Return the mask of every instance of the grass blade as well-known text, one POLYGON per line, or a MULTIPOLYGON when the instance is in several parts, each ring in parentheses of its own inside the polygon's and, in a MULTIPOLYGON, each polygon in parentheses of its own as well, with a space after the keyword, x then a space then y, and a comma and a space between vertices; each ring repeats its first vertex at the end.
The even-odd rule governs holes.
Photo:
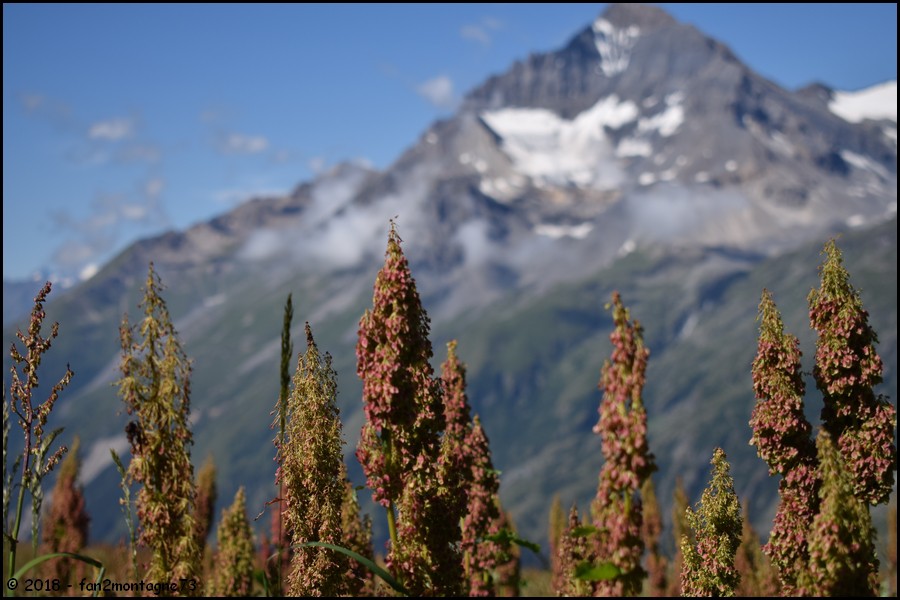
POLYGON ((373 561, 353 551, 343 547, 328 543, 322 542, 309 542, 292 547, 299 548, 315 546, 328 548, 346 555, 358 562, 380 577, 393 589, 404 596, 409 596, 408 591, 387 571, 373 562, 373 561))

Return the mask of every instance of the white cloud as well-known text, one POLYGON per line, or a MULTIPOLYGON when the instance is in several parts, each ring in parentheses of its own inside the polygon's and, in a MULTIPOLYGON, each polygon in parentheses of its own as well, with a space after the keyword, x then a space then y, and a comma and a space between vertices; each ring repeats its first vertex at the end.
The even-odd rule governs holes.
POLYGON ((468 24, 462 27, 459 34, 464 38, 478 42, 485 46, 489 46, 491 42, 491 37, 483 28, 477 25, 468 24))
POLYGON ((65 270, 70 271, 80 270, 87 263, 97 258, 98 255, 111 249, 112 241, 108 238, 104 236, 94 238, 90 241, 67 240, 58 246, 53 255, 53 259, 54 263, 65 270))
POLYGON ((165 181, 160 177, 153 177, 145 182, 143 185, 143 191, 145 196, 149 198, 158 198, 160 195, 165 185, 165 181))
POLYGON ((489 17, 484 17, 477 23, 464 25, 460 30, 460 34, 462 38, 476 42, 486 47, 490 46, 492 42, 492 32, 503 28, 503 24, 500 20, 489 17))
POLYGON ((169 225, 169 220, 159 200, 165 181, 159 177, 154 177, 141 184, 135 193, 100 194, 92 200, 89 214, 82 217, 74 217, 67 211, 60 211, 50 216, 62 240, 55 248, 52 259, 54 266, 69 274, 78 274, 83 280, 93 265, 102 264, 116 247, 125 232, 152 231, 169 225))
POLYGON ((114 118, 103 121, 97 122, 91 125, 88 132, 88 137, 92 139, 113 141, 117 141, 131 136, 134 130, 134 124, 133 120, 126 118, 114 118))
POLYGON ((37 92, 19 93, 17 98, 21 107, 30 117, 44 120, 55 126, 59 133, 65 134, 69 143, 61 144, 66 159, 80 166, 96 166, 107 165, 113 162, 122 163, 158 163, 162 158, 162 150, 158 145, 141 138, 141 122, 139 117, 113 117, 88 123, 76 115, 66 103, 37 92))
POLYGON ((99 267, 94 263, 90 263, 83 268, 79 273, 79 279, 83 281, 87 280, 94 276, 99 270, 99 267))
POLYGON ((239 252, 239 257, 249 261, 256 261, 268 259, 285 248, 285 233, 264 229, 253 232, 239 252))
POLYGON ((396 193, 379 196, 372 204, 353 205, 353 210, 341 210, 350 204, 368 180, 366 172, 358 171, 343 177, 324 177, 316 180, 312 194, 312 202, 304 208, 303 218, 294 227, 287 229, 265 229, 255 232, 242 248, 239 257, 250 262, 289 255, 313 268, 345 268, 357 265, 368 256, 377 256, 384 253, 384 243, 390 217, 400 215, 405 241, 415 243, 415 231, 427 231, 426 220, 429 216, 422 215, 418 206, 432 180, 416 174, 396 193))
POLYGON ((133 221, 140 221, 146 218, 149 212, 148 207, 139 204, 131 203, 121 205, 120 212, 122 218, 133 221))
MULTIPOLYGON (((132 180, 132 190, 126 191, 97 193, 88 210, 62 210, 49 216, 54 227, 53 248, 48 267, 61 272, 63 276, 73 280, 90 278, 123 240, 139 234, 153 233, 171 225, 161 201, 165 180, 157 173, 145 173, 143 179, 132 180)), ((141 163, 148 164, 159 163, 163 153, 159 145, 144 139, 140 113, 92 120, 85 120, 76 115, 66 103, 36 91, 19 93, 16 98, 23 112, 28 116, 55 125, 62 137, 58 145, 61 157, 79 166, 102 166, 111 169, 116 165, 141 163)), ((72 202, 73 207, 80 206, 80 202, 72 202)))
POLYGON ((230 154, 256 154, 267 150, 269 146, 269 142, 266 137, 258 135, 248 135, 233 133, 225 135, 219 144, 219 148, 223 153, 230 154))
POLYGON ((323 156, 317 156, 312 158, 308 161, 307 165, 310 171, 315 175, 319 175, 325 172, 327 165, 327 161, 323 156))
POLYGON ((222 108, 214 107, 209 107, 202 110, 199 115, 201 122, 209 124, 221 121, 225 116, 225 112, 222 108))
POLYGON ((105 148, 98 144, 81 144, 67 150, 65 154, 65 158, 75 164, 81 166, 99 166, 109 164, 112 158, 112 154, 105 148))
POLYGON ((444 109, 453 107, 455 100, 452 80, 447 75, 439 75, 420 84, 416 87, 417 93, 424 98, 435 107, 444 109))
POLYGON ((80 131, 83 126, 78 124, 73 116, 71 107, 67 104, 38 92, 24 92, 18 94, 18 101, 28 116, 46 120, 62 131, 80 131))
POLYGON ((271 152, 270 159, 273 164, 280 165, 296 162, 298 159, 296 152, 284 148, 280 148, 271 152))
POLYGON ((138 163, 142 162, 151 163, 156 163, 160 161, 162 157, 162 152, 156 144, 150 143, 128 143, 119 149, 115 158, 119 161, 127 163, 138 163))
POLYGON ((45 103, 45 98, 43 95, 36 93, 21 93, 19 96, 20 103, 27 112, 31 113, 41 108, 45 103))
POLYGON ((281 197, 288 193, 285 189, 272 187, 258 187, 248 186, 234 188, 217 190, 212 193, 212 198, 216 203, 231 207, 254 198, 275 197, 281 197))

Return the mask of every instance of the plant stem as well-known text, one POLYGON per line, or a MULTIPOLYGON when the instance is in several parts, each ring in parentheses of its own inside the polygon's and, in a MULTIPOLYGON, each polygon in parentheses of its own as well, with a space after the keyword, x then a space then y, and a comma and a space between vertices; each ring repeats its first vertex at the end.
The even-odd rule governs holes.
POLYGON ((388 525, 392 548, 395 548, 398 544, 398 540, 397 533, 395 516, 394 511, 394 504, 392 500, 387 508, 386 507, 387 515, 388 525))
MULTIPOLYGON (((391 499, 387 508, 387 518, 392 550, 398 546, 398 538, 396 526, 396 521, 394 509, 394 501, 391 499)), ((385 451, 386 457, 385 463, 390 465, 393 458, 393 447, 392 438, 390 430, 385 430, 383 434, 386 442, 386 447, 385 451)))
MULTIPOLYGON (((20 487, 19 496, 17 502, 15 524, 11 535, 9 539, 9 566, 8 571, 10 577, 15 572, 16 557, 18 538, 21 522, 21 518, 26 485, 26 476, 28 465, 28 459, 26 458, 25 470, 23 472, 22 483, 20 487)), ((13 591, 6 585, 7 596, 13 596, 13 591)))

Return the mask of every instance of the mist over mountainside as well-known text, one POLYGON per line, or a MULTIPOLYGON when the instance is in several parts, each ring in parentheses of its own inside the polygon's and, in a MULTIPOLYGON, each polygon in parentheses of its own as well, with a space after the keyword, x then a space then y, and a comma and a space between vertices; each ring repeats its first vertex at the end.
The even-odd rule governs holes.
MULTIPOLYGON (((616 4, 555 52, 531 55, 470 92, 455 115, 432 125, 383 173, 358 164, 343 164, 281 197, 257 198, 205 223, 135 243, 81 285, 51 294, 47 320, 60 322, 60 334, 41 366, 45 379, 60 376, 69 361, 76 374, 53 414, 54 423, 84 440, 84 476, 94 539, 117 540, 124 530, 118 507, 118 479, 107 449, 126 450, 124 409, 111 384, 118 375, 118 325, 124 312, 134 315, 151 259, 167 288, 163 293, 187 352, 195 361, 191 395, 195 465, 212 452, 218 465, 220 499, 246 485, 249 511, 255 515, 274 494, 270 412, 277 396, 282 307, 293 292, 295 342, 309 320, 320 348, 334 355, 350 477, 365 483, 353 456, 363 418, 354 352, 358 319, 371 303, 372 285, 383 258, 390 218, 394 217, 432 325, 435 365, 444 360, 446 341, 459 339, 458 357, 468 365, 470 402, 483 421, 501 477, 501 495, 525 537, 544 543, 552 494, 586 509, 600 470, 600 441, 590 430, 597 418, 599 369, 609 354, 610 319, 603 307, 615 288, 645 328, 650 357, 645 393, 658 496, 668 504, 677 475, 697 499, 715 445, 727 450, 738 492, 763 533, 771 523, 777 484, 748 443, 753 396, 749 366, 756 349, 756 309, 763 286, 772 289, 788 329, 803 342, 804 369, 811 372, 814 343, 804 311, 826 238, 839 234, 849 271, 879 336, 887 393, 896 404, 896 81, 877 91, 894 94, 893 115, 875 95, 841 93, 820 84, 789 92, 756 74, 723 45, 655 7, 616 4)), ((15 341, 15 326, 7 326, 7 286, 4 281, 4 340, 15 341)), ((817 422, 815 399, 807 414, 817 422)))

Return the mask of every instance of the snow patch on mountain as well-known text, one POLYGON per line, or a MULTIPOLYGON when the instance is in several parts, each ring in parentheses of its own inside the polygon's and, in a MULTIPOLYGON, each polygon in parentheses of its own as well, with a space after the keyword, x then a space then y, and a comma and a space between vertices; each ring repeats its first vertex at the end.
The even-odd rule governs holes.
POLYGON ((847 226, 851 228, 857 228, 862 226, 866 224, 866 218, 862 215, 856 214, 847 218, 846 221, 847 226))
POLYGON ((475 156, 465 151, 458 156, 458 160, 461 165, 472 165, 478 173, 485 173, 488 169, 488 165, 486 161, 479 157, 475 156))
POLYGON ((647 186, 651 185, 657 181, 657 176, 650 172, 643 172, 639 175, 638 182, 642 186, 647 186))
POLYGON ((829 109, 834 113, 847 121, 856 123, 868 119, 888 119, 897 122, 897 81, 893 80, 854 92, 835 91, 832 100, 829 104, 829 109))
POLYGON ((527 179, 519 175, 515 174, 508 178, 500 177, 490 177, 482 178, 479 184, 479 190, 484 194, 502 203, 506 203, 518 197, 522 190, 526 187, 527 179))
POLYGON ((684 111, 682 103, 684 96, 683 92, 668 95, 665 100, 666 107, 663 111, 651 117, 640 119, 638 123, 638 131, 644 133, 656 131, 663 137, 669 137, 675 133, 684 121, 684 111))
POLYGON ((118 434, 113 436, 99 439, 92 444, 83 461, 79 478, 79 483, 84 486, 88 485, 92 481, 104 470, 109 467, 114 465, 110 450, 115 450, 118 455, 124 454, 129 448, 128 442, 124 434, 118 434))
POLYGON ((898 137, 897 134, 897 127, 885 127, 883 130, 884 135, 890 139, 896 146, 898 137))
POLYGON ((613 189, 623 181, 624 175, 615 162, 615 151, 604 128, 618 128, 637 119, 639 109, 632 101, 620 101, 616 94, 603 99, 571 120, 564 119, 547 109, 508 108, 482 113, 482 119, 502 140, 502 149, 512 161, 517 171, 532 178, 537 184, 572 185, 584 188, 613 189))
POLYGON ((623 257, 633 252, 637 248, 637 244, 633 239, 629 238, 621 245, 617 251, 617 257, 623 257))
POLYGON ((889 174, 886 169, 875 161, 865 156, 846 150, 842 150, 840 155, 844 161, 858 169, 869 171, 874 173, 884 180, 889 179, 889 174))
POLYGON ((598 18, 593 24, 594 40, 596 48, 601 58, 600 68, 606 77, 611 77, 626 70, 630 60, 631 51, 640 33, 640 29, 633 25, 623 29, 618 29, 606 19, 598 18))
POLYGON ((210 308, 224 304, 227 300, 227 294, 223 293, 212 296, 206 297, 203 301, 204 308, 210 308))
POLYGON ((647 157, 651 155, 653 150, 651 144, 646 140, 634 138, 624 138, 619 143, 616 149, 616 156, 621 157, 631 157, 640 156, 647 157))
POLYGON ((565 237, 569 237, 577 239, 583 239, 593 230, 594 226, 592 223, 583 223, 576 225, 537 224, 534 229, 535 233, 557 239, 565 237))

